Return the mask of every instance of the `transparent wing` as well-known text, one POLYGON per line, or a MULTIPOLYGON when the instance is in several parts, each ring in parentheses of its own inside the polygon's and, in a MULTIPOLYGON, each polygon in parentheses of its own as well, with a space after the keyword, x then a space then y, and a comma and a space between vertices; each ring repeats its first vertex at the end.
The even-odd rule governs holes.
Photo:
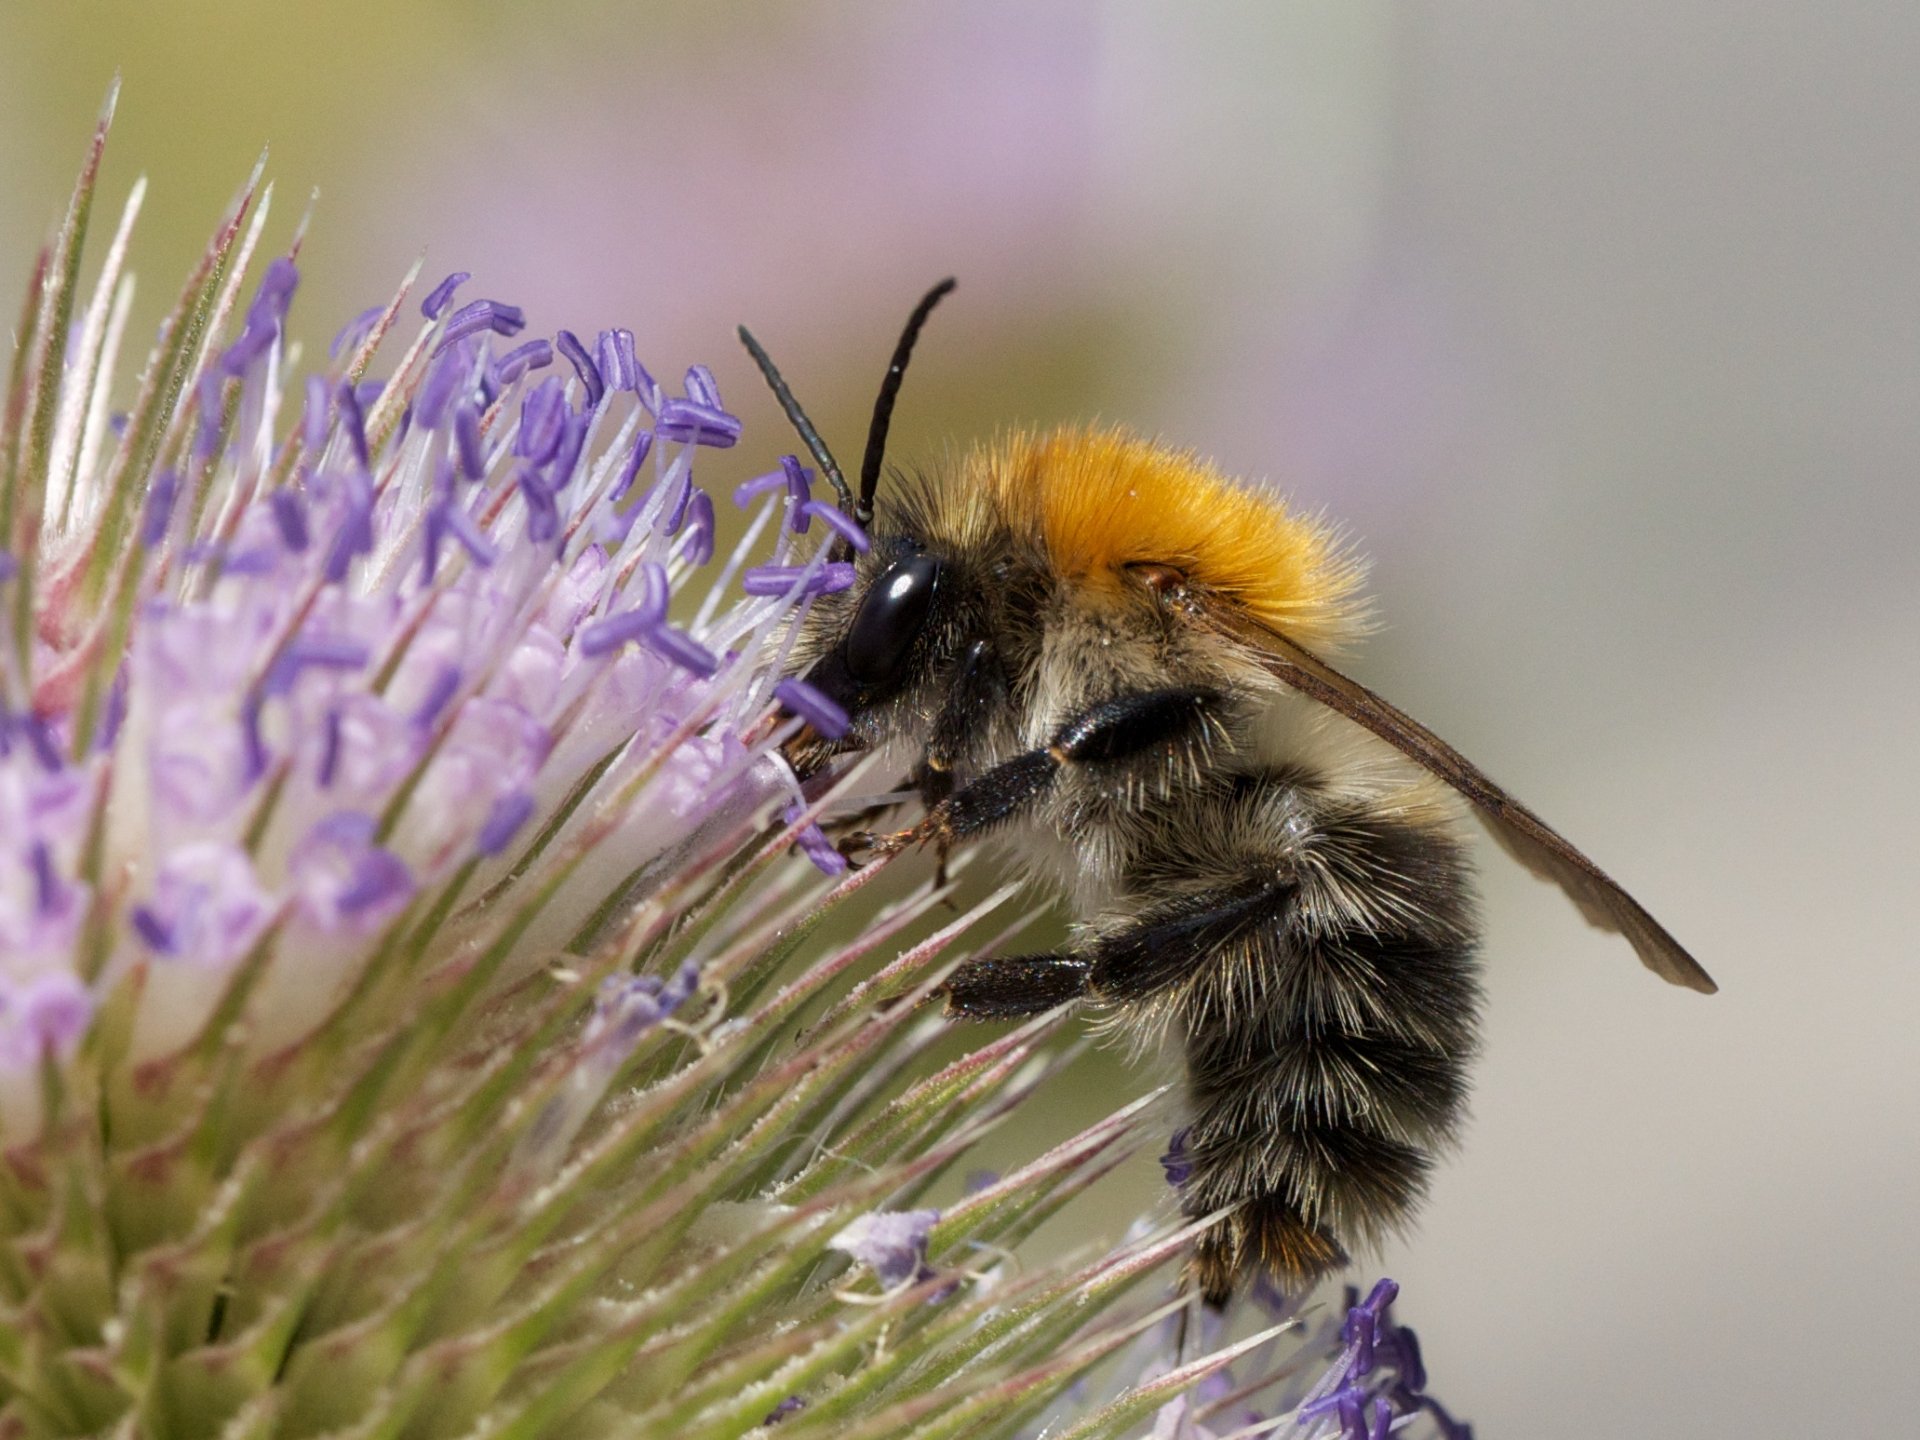
POLYGON ((1533 874, 1557 885, 1593 926, 1625 936, 1646 966, 1666 981, 1703 993, 1714 993, 1718 987, 1704 969, 1647 911, 1587 857, 1446 742, 1386 700, 1276 632, 1242 616, 1214 610, 1207 613, 1207 623, 1249 646, 1280 681, 1361 725, 1445 782, 1468 801, 1502 847, 1533 874))

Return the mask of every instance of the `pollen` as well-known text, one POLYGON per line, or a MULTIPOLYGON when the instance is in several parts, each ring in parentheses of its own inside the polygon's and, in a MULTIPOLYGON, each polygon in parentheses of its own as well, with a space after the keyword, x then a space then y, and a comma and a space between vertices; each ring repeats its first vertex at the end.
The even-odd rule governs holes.
POLYGON ((1311 649, 1332 652, 1367 629, 1362 564, 1326 521, 1293 511, 1279 495, 1237 482, 1197 455, 1168 448, 1118 429, 1062 428, 1049 433, 1014 433, 976 452, 968 469, 1017 528, 1038 528, 1055 571, 1093 591, 1120 594, 1132 587, 1128 573, 1176 571, 1203 593, 1238 607, 1311 649))

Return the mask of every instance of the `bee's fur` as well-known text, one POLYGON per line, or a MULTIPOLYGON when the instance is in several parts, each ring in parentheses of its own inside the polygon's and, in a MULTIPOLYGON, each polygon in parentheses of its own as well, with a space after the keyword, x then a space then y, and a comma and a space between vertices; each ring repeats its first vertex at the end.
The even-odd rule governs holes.
POLYGON ((1432 1155, 1451 1140, 1462 1118, 1478 1005, 1471 883, 1453 794, 1392 750, 1283 686, 1246 646, 1197 621, 1202 603, 1289 624, 1320 648, 1333 648, 1363 629, 1355 565, 1327 530, 1221 478, 1197 461, 1109 431, 1004 440, 947 471, 885 487, 853 588, 820 599, 798 642, 798 664, 849 709, 849 736, 795 747, 796 764, 813 771, 839 749, 891 751, 933 808, 918 834, 949 842, 989 834, 1071 899, 1079 925, 1061 955, 975 960, 949 980, 949 1007, 971 1017, 1023 1014, 1080 998, 1137 1045, 1175 1039, 1185 1052, 1190 1108, 1182 1205, 1193 1216, 1232 1212, 1201 1241, 1192 1263, 1201 1293, 1218 1304, 1253 1270, 1302 1287, 1406 1219, 1424 1191, 1432 1155), (857 684, 835 668, 868 592, 903 554, 937 555, 941 567, 930 610, 897 668, 883 683, 857 684))

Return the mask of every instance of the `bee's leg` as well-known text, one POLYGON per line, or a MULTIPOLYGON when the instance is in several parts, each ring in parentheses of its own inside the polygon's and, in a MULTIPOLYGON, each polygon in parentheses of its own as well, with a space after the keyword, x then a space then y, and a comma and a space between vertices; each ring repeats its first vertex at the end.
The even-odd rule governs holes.
MULTIPOLYGON (((907 778, 906 785, 917 791, 930 818, 956 789, 955 768, 978 744, 983 731, 1008 704, 1008 682, 999 658, 986 640, 975 640, 963 655, 934 719, 926 749, 907 778)), ((848 848, 883 853, 900 849, 918 839, 929 838, 918 827, 889 834, 861 831, 849 837, 848 848)), ((939 837, 935 888, 946 884, 946 863, 955 835, 939 837)))
POLYGON ((1134 693, 1095 705, 1061 725, 1048 745, 1012 758, 952 792, 914 829, 878 839, 881 847, 897 849, 916 842, 959 840, 1007 820, 1046 793, 1061 770, 1070 765, 1123 761, 1184 739, 1206 724, 1208 713, 1217 700, 1213 693, 1189 688, 1134 693))
POLYGON ((1063 955, 1035 955, 967 961, 956 968, 943 987, 949 1015, 974 1019, 1014 1018, 1038 1014, 1083 996, 1090 964, 1083 958, 1063 955))
POLYGON ((1187 896, 1148 909, 1125 926, 1102 936, 1085 952, 1091 963, 1088 987, 1104 1001, 1125 1002, 1145 999, 1186 980, 1202 962, 1236 960, 1247 948, 1281 925, 1296 892, 1295 884, 1270 874, 1218 889, 1187 896))
POLYGON ((1251 932, 1272 927, 1293 896, 1291 884, 1265 879, 1191 896, 1153 910, 1073 953, 985 959, 962 963, 944 986, 949 1014, 971 1018, 997 1018, 1032 1015, 1090 994, 1111 1003, 1142 1000, 1184 981, 1202 964, 1235 956, 1251 932))
MULTIPOLYGON (((977 744, 983 729, 1008 705, 1008 681, 997 655, 986 640, 975 640, 963 656, 936 718, 925 753, 913 777, 929 814, 955 791, 954 765, 977 744)), ((938 841, 935 888, 947 884, 947 860, 953 844, 950 837, 938 841)))
POLYGON ((977 746, 983 731, 1009 704, 1008 681, 1000 659, 986 640, 975 640, 959 662, 933 723, 920 773, 934 789, 921 791, 930 810, 953 790, 953 766, 977 746))
MULTIPOLYGON (((954 781, 950 765, 944 757, 931 748, 915 768, 907 783, 917 790, 926 809, 931 812, 954 791, 954 781)), ((948 881, 948 861, 952 846, 951 840, 941 839, 936 846, 936 869, 933 885, 936 890, 944 888, 948 881)))
MULTIPOLYGON (((897 808, 904 803, 904 798, 894 797, 880 800, 819 821, 820 828, 830 837, 838 839, 871 826, 874 820, 897 808)), ((893 788, 897 790, 916 789, 913 778, 904 776, 893 788)))
POLYGON ((956 789, 950 766, 930 753, 917 764, 906 780, 906 787, 915 789, 927 810, 931 811, 944 801, 956 789))
POLYGON ((1036 1014, 1090 994, 1110 1003, 1142 1000, 1184 981, 1202 964, 1234 956, 1252 931, 1272 926, 1290 901, 1294 887, 1274 880, 1262 880, 1194 896, 1150 911, 1124 927, 1100 937, 1076 953, 985 959, 962 963, 943 987, 949 1014, 969 1018, 1005 1018, 1036 1014))

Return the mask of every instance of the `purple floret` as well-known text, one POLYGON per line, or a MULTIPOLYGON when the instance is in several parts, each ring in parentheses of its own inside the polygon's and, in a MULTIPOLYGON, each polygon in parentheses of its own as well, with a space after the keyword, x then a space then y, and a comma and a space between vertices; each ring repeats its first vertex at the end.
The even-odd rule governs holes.
POLYGON ((651 430, 642 429, 637 434, 633 448, 623 466, 609 497, 611 504, 618 505, 629 493, 640 470, 651 453, 654 438, 651 430))
POLYGON ((264 685, 265 694, 283 695, 291 691, 301 674, 310 669, 330 670, 338 672, 358 670, 367 663, 371 653, 364 643, 350 637, 319 635, 304 635, 289 643, 268 673, 264 685))
POLYGON ((1168 1184, 1177 1189, 1185 1186, 1193 1174, 1193 1165, 1188 1152, 1189 1127, 1184 1127, 1174 1132, 1169 1141, 1167 1151, 1158 1158, 1168 1184))
POLYGON ((339 583, 346 578, 353 559, 357 556, 371 553, 375 539, 372 520, 374 499, 371 480, 363 470, 347 474, 342 485, 345 512, 330 548, 324 572, 328 582, 339 583))
POLYGON ((543 544, 556 538, 560 529, 559 514, 554 495, 542 474, 524 466, 515 474, 515 483, 527 509, 526 539, 538 544, 543 544))
POLYGON ((536 805, 533 794, 519 789, 499 797, 493 804, 475 842, 475 851, 482 856, 493 856, 505 849, 515 835, 533 815, 536 805))
POLYGON ((360 398, 354 386, 345 384, 338 387, 335 397, 341 423, 347 433, 356 461, 364 469, 370 466, 370 453, 360 398))
POLYGON ((586 408, 590 410, 599 404, 607 388, 598 368, 578 337, 568 330, 560 329, 555 336, 557 348, 569 360, 587 392, 586 408))
POLYGON ((700 678, 710 678, 717 673, 719 666, 718 658, 708 649, 685 632, 666 625, 660 625, 640 637, 643 643, 651 650, 700 678))
POLYGON ((739 438, 743 428, 739 419, 714 406, 703 405, 692 399, 666 399, 659 407, 657 433, 667 440, 715 448, 730 448, 739 438))
POLYGON ((548 466, 547 477, 549 490, 557 493, 571 482, 577 466, 591 421, 589 412, 568 412, 563 424, 560 441, 548 466))
POLYGON ((458 309, 445 320, 436 354, 464 337, 488 331, 507 338, 517 334, 526 327, 524 313, 517 307, 488 300, 476 300, 458 309))
POLYGON ((795 533, 806 533, 810 524, 809 514, 804 508, 811 499, 811 485, 815 472, 801 464, 796 456, 790 454, 780 457, 781 473, 786 483, 794 512, 791 524, 795 533))
POLYGON ((439 427, 451 403, 467 384, 474 361, 472 349, 467 346, 454 346, 443 351, 431 362, 426 379, 415 397, 412 409, 414 424, 430 431, 439 427))
POLYGON ((583 629, 579 641, 583 653, 590 656, 603 655, 619 648, 628 642, 642 640, 662 625, 668 610, 669 588, 665 570, 655 562, 648 562, 641 567, 639 603, 629 611, 597 621, 583 629))
POLYGON ((803 566, 769 564, 751 567, 743 573, 741 583, 745 594, 759 596, 780 596, 789 593, 796 585, 801 586, 801 595, 808 596, 836 592, 853 584, 853 567, 843 562, 833 562, 825 565, 803 566))
POLYGON ((850 718, 844 708, 804 680, 789 677, 777 683, 773 691, 775 699, 794 715, 805 721, 828 740, 838 739, 845 734, 850 724, 850 718))
MULTIPOLYGON (((850 517, 834 506, 815 500, 808 500, 799 507, 799 512, 808 516, 816 515, 830 528, 849 543, 854 550, 865 554, 870 548, 870 542, 864 530, 850 517)), ((804 525, 796 524, 796 530, 804 530, 804 525)))
POLYGON ((541 337, 526 342, 502 355, 493 366, 493 379, 502 386, 515 382, 527 371, 544 368, 553 362, 553 345, 541 337))
POLYGON ((344 351, 354 349, 362 344, 385 313, 385 305, 375 305, 363 311, 336 333, 329 347, 329 358, 337 358, 344 351))
POLYGON ((696 566, 707 564, 713 558, 716 518, 712 499, 703 491, 697 491, 690 501, 687 518, 687 531, 689 538, 685 553, 690 563, 696 566))
POLYGON ((634 391, 639 384, 640 369, 635 351, 634 336, 630 330, 616 328, 599 332, 596 346, 599 370, 607 386, 614 391, 634 391))
POLYGON ((667 508, 667 513, 661 528, 663 533, 670 536, 677 534, 683 523, 694 489, 690 472, 682 471, 674 481, 673 499, 667 508))
POLYGON ((458 690, 462 679, 462 670, 456 665, 448 664, 442 666, 436 673, 432 683, 411 717, 412 722, 416 727, 424 729, 433 725, 458 690))
POLYGON ((172 515, 180 478, 177 471, 168 469, 160 472, 154 479, 148 492, 141 531, 141 544, 150 549, 159 544, 166 534, 172 515))
POLYGON ((717 383, 712 371, 704 365, 695 364, 687 371, 685 383, 686 392, 689 398, 702 405, 715 410, 723 410, 717 383))
POLYGON ((534 388, 522 402, 520 426, 514 444, 514 452, 535 464, 545 463, 557 450, 565 421, 570 409, 564 398, 563 386, 557 377, 549 376, 534 388))
POLYGON ((289 258, 277 257, 269 263, 247 313, 242 333, 221 358, 221 368, 229 375, 239 376, 266 353, 282 333, 285 317, 299 281, 298 270, 289 258))
POLYGON ((457 271, 448 275, 430 291, 421 303, 421 313, 428 320, 437 320, 452 299, 457 289, 471 277, 469 272, 457 271))
POLYGON ((375 842, 375 817, 358 811, 339 811, 315 824, 294 850, 287 863, 309 919, 331 931, 350 922, 372 924, 407 900, 414 888, 411 870, 399 856, 375 842))
POLYGON ((739 508, 747 508, 757 498, 786 484, 786 477, 782 471, 774 471, 757 476, 738 484, 732 494, 733 503, 739 508))
POLYGON ((300 554, 306 550, 310 540, 305 503, 297 492, 287 489, 273 491, 269 498, 270 509, 283 543, 291 554, 300 554))
POLYGON ((896 1212, 878 1211, 859 1216, 827 1243, 872 1269, 885 1289, 931 1276, 925 1265, 931 1232, 941 1216, 938 1210, 926 1209, 896 1212))
POLYGON ((455 436, 462 472, 470 480, 481 480, 485 473, 486 459, 478 412, 469 404, 463 403, 456 409, 454 417, 455 436))
POLYGON ((475 564, 483 568, 490 567, 497 557, 496 548, 458 499, 449 494, 443 494, 428 512, 424 534, 425 578, 431 582, 437 573, 440 550, 444 539, 451 538, 463 548, 475 564))

